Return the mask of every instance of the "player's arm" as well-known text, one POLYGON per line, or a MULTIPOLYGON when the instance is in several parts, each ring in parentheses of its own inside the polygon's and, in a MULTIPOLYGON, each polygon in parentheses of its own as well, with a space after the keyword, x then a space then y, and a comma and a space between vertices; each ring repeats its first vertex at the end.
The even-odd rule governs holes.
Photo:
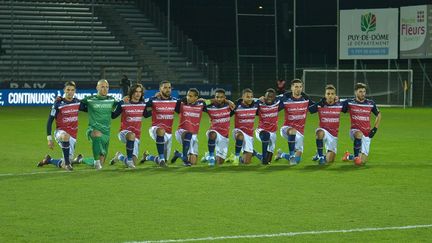
POLYGON ((81 111, 88 112, 88 101, 87 97, 85 97, 80 101, 80 105, 79 110, 81 111))
POLYGON ((381 113, 377 108, 375 104, 374 107, 373 106, 372 111, 376 117, 375 119, 374 126, 369 133, 369 138, 373 138, 375 135, 377 131, 380 124, 381 118, 381 113))
POLYGON ((346 99, 340 104, 342 104, 342 108, 341 112, 346 113, 348 112, 348 99, 346 99))
POLYGON ((119 102, 116 106, 114 110, 114 111, 111 112, 111 118, 114 119, 118 117, 122 112, 122 102, 119 102))
POLYGON ((319 102, 314 103, 311 105, 309 105, 308 109, 311 114, 318 112, 318 106, 323 107, 326 101, 326 98, 324 97, 322 98, 321 98, 319 102))
POLYGON ((57 102, 55 102, 52 107, 50 114, 48 118, 46 127, 47 135, 47 144, 50 149, 53 149, 54 145, 52 135, 52 124, 55 119, 57 115, 58 109, 57 102))
POLYGON ((186 100, 186 98, 182 98, 181 100, 177 100, 176 107, 175 106, 175 111, 178 115, 180 112, 181 105, 184 101, 184 103, 188 102, 186 100))

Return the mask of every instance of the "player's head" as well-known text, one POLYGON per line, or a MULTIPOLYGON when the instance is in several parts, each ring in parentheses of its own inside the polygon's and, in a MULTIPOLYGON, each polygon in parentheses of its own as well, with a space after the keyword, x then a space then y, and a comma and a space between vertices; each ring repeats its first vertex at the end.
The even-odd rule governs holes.
POLYGON ((215 102, 220 105, 221 104, 225 103, 226 99, 226 97, 225 90, 223 89, 216 89, 215 92, 215 102))
POLYGON ((199 96, 199 91, 195 88, 190 88, 187 93, 187 103, 191 104, 196 102, 199 96))
POLYGON ((105 96, 108 94, 109 88, 109 84, 107 80, 103 79, 102 79, 98 81, 96 89, 97 89, 98 93, 98 95, 105 96))
POLYGON ((242 91, 242 98, 244 103, 248 105, 250 105, 253 101, 253 91, 251 89, 247 88, 242 91))
POLYGON ((134 84, 129 88, 128 95, 132 102, 138 102, 143 101, 144 92, 144 88, 143 85, 139 84, 134 84))
POLYGON ((170 81, 166 80, 164 80, 160 82, 159 87, 159 91, 163 98, 169 98, 171 95, 172 89, 170 81))
POLYGON ((355 84, 354 88, 355 92, 355 96, 358 101, 361 101, 365 100, 366 95, 366 91, 367 85, 363 83, 359 83, 355 84))
POLYGON ((299 79, 293 79, 291 82, 291 90, 294 97, 300 97, 303 90, 303 82, 299 79))
POLYGON ((64 84, 64 95, 66 100, 72 100, 75 94, 76 90, 76 85, 74 81, 69 81, 64 84))
POLYGON ((335 102, 336 94, 336 89, 334 85, 330 84, 329 84, 325 86, 325 94, 326 102, 330 104, 333 104, 335 102))
POLYGON ((277 80, 277 88, 280 90, 285 89, 286 81, 282 79, 278 79, 280 80, 277 80))
POLYGON ((268 89, 267 89, 265 94, 264 96, 264 100, 266 104, 272 104, 276 98, 276 91, 274 89, 270 88, 268 89))

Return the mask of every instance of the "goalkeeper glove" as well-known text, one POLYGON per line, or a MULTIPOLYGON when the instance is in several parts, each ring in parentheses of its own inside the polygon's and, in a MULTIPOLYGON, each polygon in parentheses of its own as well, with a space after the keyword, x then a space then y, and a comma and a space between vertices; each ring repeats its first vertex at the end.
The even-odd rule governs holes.
POLYGON ((371 130, 369 133, 369 138, 373 138, 376 133, 378 129, 378 128, 375 127, 372 129, 371 130))

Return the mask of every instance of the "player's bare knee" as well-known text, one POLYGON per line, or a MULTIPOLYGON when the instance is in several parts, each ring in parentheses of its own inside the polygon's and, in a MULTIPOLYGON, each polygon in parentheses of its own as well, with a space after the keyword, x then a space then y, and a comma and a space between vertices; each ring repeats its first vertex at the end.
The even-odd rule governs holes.
POLYGON ((217 135, 216 136, 216 132, 210 132, 209 135, 209 139, 215 140, 217 135))
POLYGON ((70 139, 70 135, 66 133, 62 133, 60 137, 60 140, 63 142, 68 142, 70 139))
POLYGON ((243 133, 239 132, 237 132, 235 136, 236 138, 236 140, 244 140, 244 136, 243 133))
POLYGON ((134 133, 132 132, 128 132, 126 135, 126 139, 130 141, 134 141, 136 137, 134 133))
POLYGON ((354 133, 354 137, 357 139, 361 139, 363 137, 363 133, 359 131, 357 131, 354 133))
POLYGON ((317 131, 316 132, 316 138, 319 139, 323 139, 324 138, 324 134, 325 134, 323 130, 319 130, 317 131))
POLYGON ((297 130, 293 128, 289 128, 287 131, 287 135, 296 135, 297 131, 297 130))
POLYGON ((157 128, 156 132, 157 136, 164 136, 165 134, 165 129, 161 128, 157 128))
POLYGON ((93 130, 91 133, 91 137, 95 138, 96 137, 102 137, 102 133, 101 132, 97 130, 93 130))

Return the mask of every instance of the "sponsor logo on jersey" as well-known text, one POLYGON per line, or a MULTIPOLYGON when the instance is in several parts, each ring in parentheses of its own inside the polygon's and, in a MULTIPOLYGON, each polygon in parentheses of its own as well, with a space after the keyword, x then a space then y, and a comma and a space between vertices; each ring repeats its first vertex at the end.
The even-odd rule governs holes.
POLYGON ((369 116, 363 116, 353 115, 352 118, 354 120, 365 121, 369 121, 369 116))
POLYGON ((330 123, 337 123, 339 122, 339 118, 321 118, 321 122, 330 123))
POLYGON ((225 118, 215 119, 211 122, 216 123, 223 123, 231 121, 230 120, 229 116, 228 118, 225 118))
POLYGON ((78 117, 64 117, 62 120, 63 123, 67 123, 74 122, 78 121, 78 117))
POLYGON ((306 114, 302 114, 300 115, 291 115, 287 118, 290 120, 301 120, 306 118, 306 114))
POLYGON ((155 106, 154 108, 155 110, 160 112, 167 111, 171 112, 174 111, 175 107, 173 106, 155 106))
POLYGON ((200 113, 190 112, 187 111, 182 114, 186 117, 194 117, 198 118, 200 117, 200 113))
POLYGON ((126 121, 129 122, 141 122, 142 121, 142 117, 140 116, 138 117, 127 117, 126 121))
POLYGON ((155 117, 158 119, 163 120, 170 120, 174 119, 174 115, 167 115, 159 114, 155 117))

